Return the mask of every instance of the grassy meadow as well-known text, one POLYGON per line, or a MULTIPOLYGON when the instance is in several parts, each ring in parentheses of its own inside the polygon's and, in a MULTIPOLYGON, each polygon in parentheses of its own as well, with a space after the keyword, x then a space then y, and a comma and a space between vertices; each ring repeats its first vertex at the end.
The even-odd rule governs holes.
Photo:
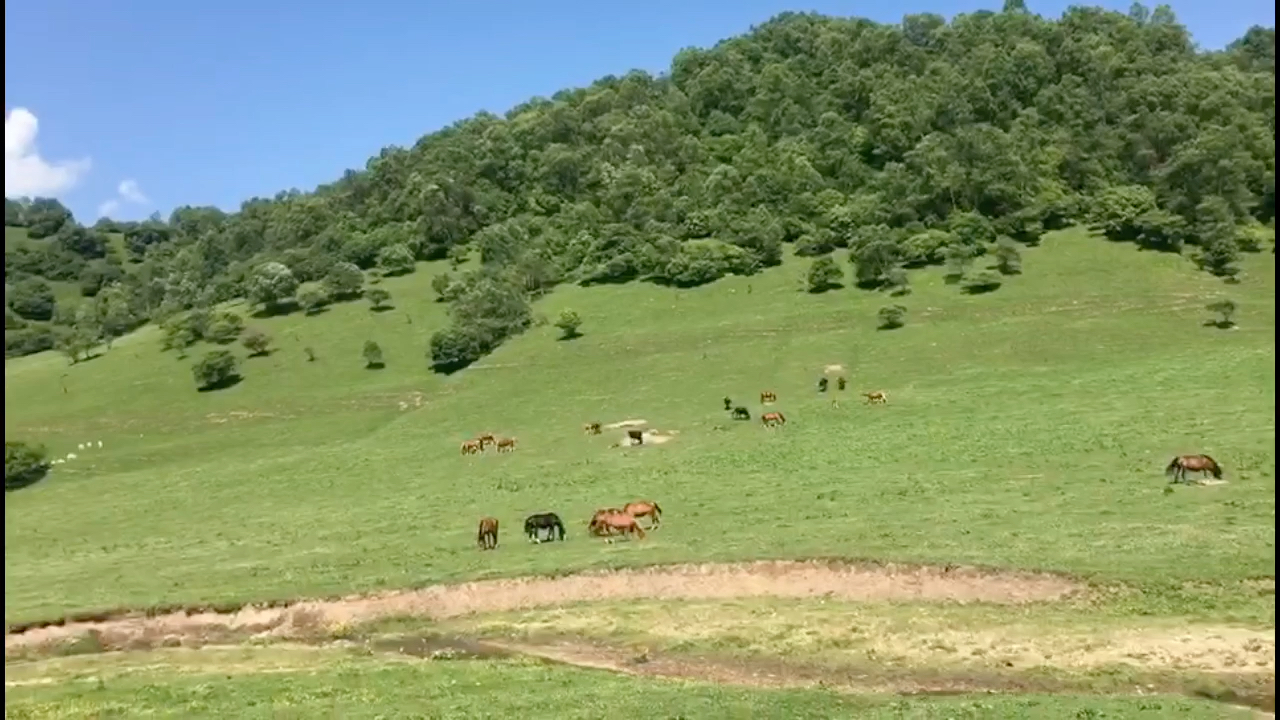
POLYGON ((243 362, 243 383, 219 392, 197 393, 187 360, 159 351, 159 331, 144 327, 95 359, 71 367, 55 352, 6 361, 5 437, 45 443, 55 455, 78 454, 36 485, 6 495, 6 622, 24 621, 85 609, 181 602, 220 602, 345 593, 481 577, 678 561, 827 556, 980 564, 1061 571, 1144 590, 1135 613, 1202 613, 1274 623, 1273 597, 1237 592, 1246 578, 1274 577, 1274 255, 1248 256, 1242 284, 1225 285, 1176 256, 1146 252, 1067 230, 1024 252, 1024 272, 992 294, 965 296, 935 269, 912 272, 913 292, 900 300, 848 287, 816 296, 802 291, 807 261, 686 291, 647 286, 562 287, 534 308, 550 319, 568 307, 583 316, 582 338, 562 342, 551 325, 534 328, 464 372, 445 378, 428 372, 426 341, 446 320, 428 285, 445 266, 420 265, 415 275, 383 280, 396 308, 376 314, 363 301, 339 305, 322 314, 248 321, 275 337, 276 352, 243 362), (593 509, 642 497, 662 503, 665 524, 645 541, 609 545, 587 539, 584 525, 593 509), (1175 453, 1207 452, 1225 465, 1227 484, 1169 489, 1162 468, 1175 453), (614 449, 619 433, 585 437, 581 424, 634 418, 680 434, 664 445, 614 449), (720 403, 725 394, 759 414, 758 392, 774 389, 790 423, 779 430, 729 420, 720 403), (533 547, 517 536, 523 516, 546 509, 559 512, 569 526, 568 542, 533 547), (459 456, 458 443, 483 431, 516 436, 520 447, 510 455, 459 456), (1205 304, 1225 296, 1240 306, 1234 331, 1205 327, 1205 304), (504 523, 497 552, 475 551, 475 521, 489 513, 504 523), (849 368, 850 389, 819 396, 814 383, 832 362, 849 368), (905 328, 877 331, 876 310, 893 302, 910 309, 905 328), (384 347, 387 368, 366 371, 359 353, 368 338, 384 347), (862 405, 857 390, 887 390, 888 406, 862 405))

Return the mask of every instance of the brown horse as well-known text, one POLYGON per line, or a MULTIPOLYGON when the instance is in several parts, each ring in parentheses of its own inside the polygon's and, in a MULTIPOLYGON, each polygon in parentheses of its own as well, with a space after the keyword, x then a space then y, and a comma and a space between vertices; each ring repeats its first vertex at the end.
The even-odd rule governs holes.
POLYGON ((1212 474, 1215 479, 1222 479, 1223 471, 1220 465, 1210 456, 1201 454, 1196 455, 1186 455, 1174 457, 1166 468, 1166 476, 1171 476, 1174 483, 1187 481, 1187 472, 1201 472, 1203 477, 1212 474))
POLYGON ((607 542, 612 543, 612 535, 616 533, 625 536, 634 534, 639 539, 644 539, 646 535, 634 517, 623 512, 598 512, 590 527, 590 532, 594 535, 607 537, 607 542))
POLYGON ((496 441, 496 447, 498 452, 513 452, 516 446, 516 438, 512 437, 508 438, 501 438, 496 441))
POLYGON ((602 535, 604 529, 602 524, 602 520, 605 516, 617 514, 622 514, 623 510, 619 508, 604 508, 596 510, 588 524, 588 529, 591 534, 602 535))
POLYGON ((769 391, 765 391, 760 394, 760 400, 761 404, 766 404, 773 403, 777 401, 777 396, 775 392, 769 391))
POLYGON ((601 424, 598 422, 585 423, 583 427, 585 434, 592 435, 597 435, 601 434, 601 424))
POLYGON ((838 390, 842 391, 846 389, 847 381, 845 377, 839 376, 837 379, 837 386, 838 390))
POLYGON ((479 521, 478 539, 478 543, 481 550, 487 550, 496 548, 498 543, 498 536, 499 522, 496 518, 490 517, 484 517, 479 521))
POLYGON ((481 450, 485 449, 486 445, 493 445, 496 441, 495 436, 491 433, 484 433, 476 438, 477 442, 479 442, 481 450))
POLYGON ((769 427, 786 424, 786 417, 780 412, 775 411, 762 414, 761 418, 762 424, 769 427))
POLYGON ((651 500, 637 500, 634 502, 629 502, 621 508, 623 512, 638 520, 643 517, 647 517, 652 523, 649 527, 650 531, 662 524, 662 508, 655 502, 651 500))
POLYGON ((865 397, 868 404, 887 404, 887 392, 883 391, 862 392, 862 396, 865 397))
POLYGON ((483 449, 482 443, 478 440, 466 440, 461 443, 460 450, 463 455, 480 453, 483 449))

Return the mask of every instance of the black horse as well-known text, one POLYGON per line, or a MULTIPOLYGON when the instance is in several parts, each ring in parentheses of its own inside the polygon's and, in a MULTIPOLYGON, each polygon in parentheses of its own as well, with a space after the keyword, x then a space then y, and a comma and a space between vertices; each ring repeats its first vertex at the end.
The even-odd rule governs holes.
POLYGON ((844 391, 846 387, 847 383, 846 378, 842 376, 837 378, 837 384, 838 390, 844 391))
POLYGON ((732 400, 727 396, 723 398, 724 407, 725 411, 730 411, 732 408, 732 400))
POLYGON ((827 392, 829 383, 828 378, 822 377, 818 382, 818 389, 821 394, 827 392))
POLYGON ((542 542, 541 533, 545 530, 548 534, 547 540, 550 541, 558 539, 562 541, 565 539, 565 528, 557 514, 548 512, 531 515, 525 520, 524 527, 526 534, 533 542, 538 543, 542 542))
POLYGON ((747 408, 739 405, 732 410, 732 418, 736 420, 750 420, 750 414, 747 408))

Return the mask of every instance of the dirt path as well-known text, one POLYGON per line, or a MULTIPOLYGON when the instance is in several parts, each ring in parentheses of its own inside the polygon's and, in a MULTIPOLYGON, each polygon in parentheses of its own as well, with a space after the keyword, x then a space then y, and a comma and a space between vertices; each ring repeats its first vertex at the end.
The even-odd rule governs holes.
POLYGON ((265 608, 249 606, 232 613, 179 613, 150 617, 141 614, 90 622, 70 622, 5 635, 6 656, 70 642, 90 634, 102 648, 146 647, 202 639, 212 640, 243 635, 296 636, 388 617, 410 616, 440 619, 470 614, 633 598, 658 599, 721 599, 751 597, 829 598, 850 601, 919 601, 982 602, 1010 604, 1061 599, 1084 590, 1078 583, 1054 575, 1014 572, 992 572, 969 568, 936 568, 896 565, 853 565, 844 563, 771 561, 754 563, 684 565, 580 574, 560 577, 489 580, 325 601, 304 601, 283 607, 265 608))

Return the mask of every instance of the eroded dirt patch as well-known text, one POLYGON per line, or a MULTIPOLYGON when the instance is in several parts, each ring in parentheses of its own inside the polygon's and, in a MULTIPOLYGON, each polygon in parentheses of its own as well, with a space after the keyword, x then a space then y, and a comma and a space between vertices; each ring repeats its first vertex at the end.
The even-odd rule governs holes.
POLYGON ((489 580, 325 601, 304 601, 282 607, 245 607, 233 612, 174 613, 152 617, 126 616, 94 622, 73 622, 6 634, 6 657, 72 642, 85 642, 108 650, 222 641, 247 635, 298 636, 384 618, 411 616, 440 619, 477 613, 506 611, 635 598, 658 599, 717 599, 751 597, 829 598, 850 601, 918 601, 1012 603, 1058 600, 1082 591, 1083 587, 1066 578, 1045 574, 988 571, 959 567, 937 568, 899 565, 857 565, 833 562, 766 561, 753 563, 680 565, 563 576, 489 580))

